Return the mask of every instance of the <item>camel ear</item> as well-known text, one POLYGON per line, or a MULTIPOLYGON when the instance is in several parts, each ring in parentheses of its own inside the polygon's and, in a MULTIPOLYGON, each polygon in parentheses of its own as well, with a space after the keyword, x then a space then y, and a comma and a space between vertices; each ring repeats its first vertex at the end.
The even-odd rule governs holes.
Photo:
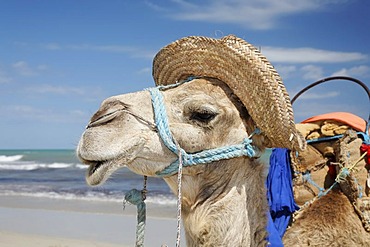
POLYGON ((271 147, 272 145, 271 141, 264 135, 262 134, 256 134, 252 137, 252 141, 253 145, 257 146, 261 151, 265 150, 267 148, 271 147))

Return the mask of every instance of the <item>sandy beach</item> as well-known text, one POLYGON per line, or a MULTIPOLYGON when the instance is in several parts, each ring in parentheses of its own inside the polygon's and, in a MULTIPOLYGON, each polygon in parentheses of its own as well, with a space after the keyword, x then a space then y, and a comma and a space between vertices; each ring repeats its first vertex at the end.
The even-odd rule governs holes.
MULTIPOLYGON (((136 206, 129 205, 123 210, 122 202, 110 201, 94 201, 71 199, 56 199, 27 196, 11 196, 0 196, 0 246, 5 247, 62 247, 107 246, 105 247, 131 246, 135 246, 136 216, 136 206)), ((176 208, 167 206, 160 207, 147 204, 147 218, 145 240, 145 246, 149 247, 154 246, 158 247, 163 245, 174 246, 176 239, 176 208)), ((185 243, 185 239, 182 236, 182 242, 185 243)))

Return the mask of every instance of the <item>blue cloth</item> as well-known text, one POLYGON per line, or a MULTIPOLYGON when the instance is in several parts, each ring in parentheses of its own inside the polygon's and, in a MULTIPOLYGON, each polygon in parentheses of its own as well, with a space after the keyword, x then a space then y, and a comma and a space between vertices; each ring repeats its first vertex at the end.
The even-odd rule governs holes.
POLYGON ((268 214, 268 222, 267 226, 268 238, 269 246, 274 247, 284 247, 283 242, 282 244, 282 239, 280 235, 275 226, 270 214, 268 214))
MULTIPOLYGON (((270 208, 271 220, 273 222, 273 226, 269 225, 267 228, 269 232, 269 239, 273 239, 280 238, 280 242, 284 234, 288 225, 293 212, 299 209, 294 200, 292 184, 292 178, 290 162, 289 150, 282 148, 276 148, 272 150, 270 158, 270 164, 268 176, 266 182, 268 203, 270 208)), ((283 245, 275 245, 279 247, 283 245)))

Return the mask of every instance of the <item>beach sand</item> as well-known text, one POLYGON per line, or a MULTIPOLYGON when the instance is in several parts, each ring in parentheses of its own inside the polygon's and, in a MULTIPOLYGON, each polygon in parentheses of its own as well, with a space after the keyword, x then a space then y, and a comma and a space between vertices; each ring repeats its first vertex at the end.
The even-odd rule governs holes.
MULTIPOLYGON (((26 196, 0 196, 0 247, 75 247, 94 246, 98 247, 103 246, 107 247, 130 246, 135 246, 136 216, 136 207, 128 204, 124 210, 121 202, 113 202, 93 201, 70 199, 55 199, 26 196)), ((161 207, 148 204, 145 237, 145 246, 152 247, 159 247, 163 245, 174 246, 176 239, 176 206, 165 206, 161 207)), ((185 245, 185 240, 182 233, 182 238, 181 242, 185 245)))

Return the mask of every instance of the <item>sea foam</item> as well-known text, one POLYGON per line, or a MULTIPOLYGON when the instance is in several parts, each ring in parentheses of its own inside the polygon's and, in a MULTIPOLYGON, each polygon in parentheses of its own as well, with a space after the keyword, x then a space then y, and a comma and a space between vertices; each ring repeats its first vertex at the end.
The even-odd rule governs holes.
POLYGON ((23 155, 11 155, 13 156, 0 155, 0 163, 3 162, 12 162, 20 160, 23 158, 23 155))
POLYGON ((56 163, 46 164, 30 162, 18 162, 14 163, 15 162, 12 163, 0 164, 0 170, 17 170, 22 171, 20 170, 29 171, 41 169, 60 169, 69 168, 75 166, 75 164, 69 163, 56 163))

